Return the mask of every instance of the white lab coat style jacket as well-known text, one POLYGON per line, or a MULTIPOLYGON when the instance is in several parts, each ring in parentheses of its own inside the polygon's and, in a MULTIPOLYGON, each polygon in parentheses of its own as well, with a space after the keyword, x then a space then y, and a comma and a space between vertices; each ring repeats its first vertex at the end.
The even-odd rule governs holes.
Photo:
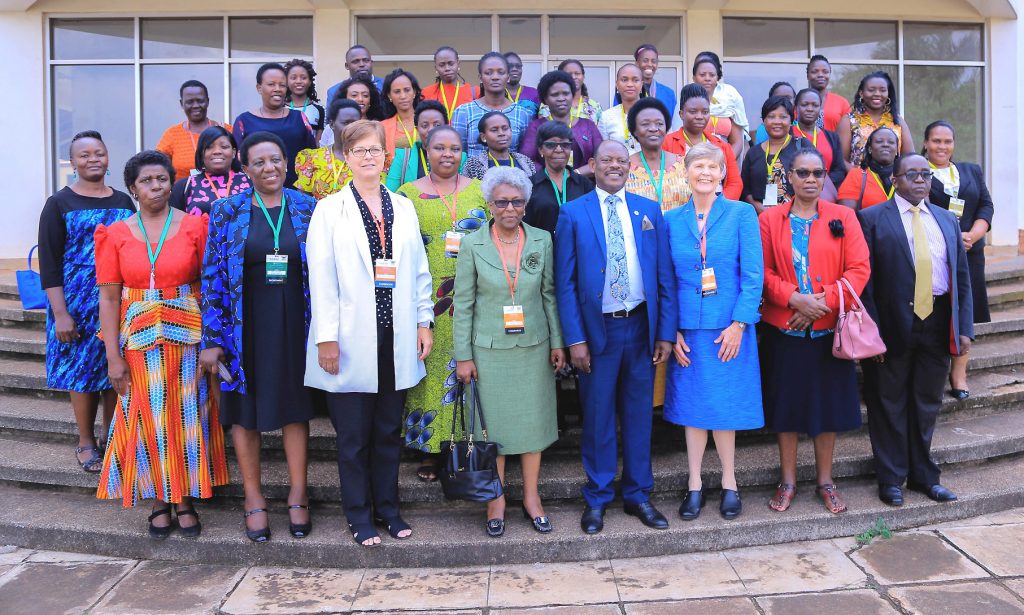
MULTIPOLYGON (((355 197, 351 189, 347 187, 318 202, 311 219, 306 244, 312 315, 306 355, 305 385, 330 392, 378 393, 377 338, 374 269, 367 236, 355 197), (328 374, 319 366, 317 343, 338 341, 340 349, 339 371, 337 375, 328 374)), ((392 231, 393 255, 397 263, 396 285, 393 291, 394 357, 396 390, 412 388, 426 375, 425 368, 417 353, 417 323, 433 322, 432 282, 425 250, 414 205, 405 197, 388 191, 394 210, 394 223, 392 231)))

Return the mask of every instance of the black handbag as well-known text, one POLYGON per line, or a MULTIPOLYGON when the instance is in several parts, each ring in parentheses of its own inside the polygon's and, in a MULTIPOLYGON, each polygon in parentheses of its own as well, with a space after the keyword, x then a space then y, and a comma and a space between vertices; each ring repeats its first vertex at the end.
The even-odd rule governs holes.
POLYGON ((452 433, 448 452, 445 456, 445 462, 439 476, 443 492, 447 499, 480 502, 488 502, 502 496, 503 489, 496 462, 499 444, 487 441, 487 430, 477 390, 476 381, 471 381, 468 394, 463 383, 459 382, 452 420, 452 433), (483 440, 474 440, 475 424, 478 414, 483 440), (470 397, 469 428, 467 432, 465 418, 466 397, 470 397), (456 441, 456 425, 458 421, 466 440, 456 441))

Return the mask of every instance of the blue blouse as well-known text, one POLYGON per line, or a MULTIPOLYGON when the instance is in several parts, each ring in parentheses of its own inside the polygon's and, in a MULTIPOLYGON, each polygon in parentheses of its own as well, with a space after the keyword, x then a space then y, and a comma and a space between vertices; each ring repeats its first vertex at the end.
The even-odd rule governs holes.
MULTIPOLYGON (((800 294, 814 294, 809 273, 809 240, 812 223, 820 217, 816 213, 811 219, 804 219, 791 213, 789 216, 792 234, 792 243, 793 263, 800 294)), ((813 330, 803 331, 779 328, 784 334, 796 337, 805 337, 809 334, 811 338, 816 338, 831 334, 833 330, 813 330)))

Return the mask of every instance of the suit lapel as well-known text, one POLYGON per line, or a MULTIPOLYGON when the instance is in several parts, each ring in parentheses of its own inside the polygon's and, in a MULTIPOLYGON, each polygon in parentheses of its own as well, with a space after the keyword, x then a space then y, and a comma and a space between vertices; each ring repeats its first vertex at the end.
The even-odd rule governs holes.
POLYGON ((885 207, 885 217, 891 227, 890 230, 894 235, 903 240, 897 242, 900 246, 901 251, 908 260, 911 267, 915 267, 914 256, 911 251, 907 235, 901 220, 901 214, 898 206, 894 199, 875 206, 880 207, 885 207))
POLYGON ((603 255, 607 256, 607 246, 603 219, 601 209, 602 205, 595 190, 591 192, 587 200, 583 204, 586 212, 590 219, 603 255))
MULTIPOLYGON (((705 225, 705 229, 709 229, 724 215, 726 206, 724 202, 724 196, 719 195, 716 199, 708 215, 708 219, 705 225)), ((700 236, 698 232, 695 236, 699 238, 700 236)), ((694 221, 695 228, 696 230, 696 221, 694 221)))
MULTIPOLYGON (((630 219, 634 237, 634 242, 638 257, 642 254, 643 236, 642 223, 643 217, 639 209, 635 209, 631 206, 629 192, 626 195, 626 202, 627 214, 630 219)), ((653 220, 650 222, 653 224, 653 220)))
POLYGON ((691 200, 682 207, 684 213, 680 214, 683 218, 687 228, 693 236, 694 238, 699 240, 700 234, 698 230, 695 211, 695 206, 692 200, 691 200))
POLYGON ((492 221, 480 228, 482 232, 474 233, 467 237, 478 248, 476 252, 483 261, 497 269, 503 269, 497 247, 491 238, 490 225, 494 223, 492 221))

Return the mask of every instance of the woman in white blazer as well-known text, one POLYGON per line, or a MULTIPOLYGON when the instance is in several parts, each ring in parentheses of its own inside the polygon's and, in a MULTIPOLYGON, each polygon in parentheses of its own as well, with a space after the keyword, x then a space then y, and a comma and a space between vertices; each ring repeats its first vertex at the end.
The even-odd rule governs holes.
POLYGON ((399 514, 398 485, 402 416, 406 392, 425 376, 424 359, 431 353, 433 313, 430 272, 414 206, 408 199, 390 191, 379 182, 386 165, 385 133, 379 122, 363 120, 347 125, 341 136, 354 179, 342 190, 319 201, 311 219, 306 247, 309 270, 312 317, 306 356, 305 385, 327 391, 327 405, 336 434, 341 495, 350 531, 357 543, 371 548, 381 542, 374 525, 382 525, 394 539, 407 539, 413 532, 399 514))

